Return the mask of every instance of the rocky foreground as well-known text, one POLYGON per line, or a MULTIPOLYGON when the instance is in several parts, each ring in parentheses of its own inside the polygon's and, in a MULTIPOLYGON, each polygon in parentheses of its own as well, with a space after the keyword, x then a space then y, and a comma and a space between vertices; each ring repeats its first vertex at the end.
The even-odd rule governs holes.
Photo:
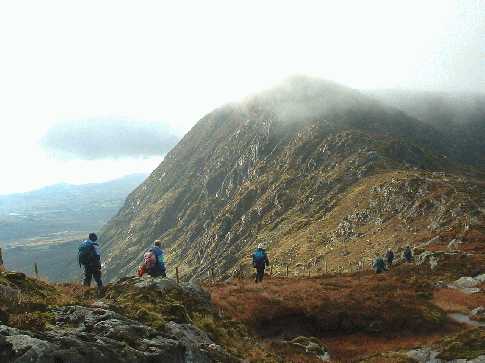
POLYGON ((44 363, 77 362, 237 362, 238 360, 213 341, 206 333, 193 324, 184 307, 168 300, 159 310, 167 309, 164 315, 169 321, 161 321, 162 317, 144 309, 142 304, 158 304, 150 297, 163 294, 181 294, 182 299, 191 299, 200 311, 210 308, 207 294, 192 285, 177 286, 172 280, 144 280, 137 278, 125 279, 107 288, 105 300, 94 300, 89 291, 84 295, 76 296, 76 292, 71 292, 72 301, 62 301, 68 296, 61 296, 65 287, 51 287, 37 281, 28 279, 21 273, 7 273, 2 276, 2 289, 9 294, 3 297, 8 306, 3 312, 4 322, 15 326, 0 325, 0 362, 40 362, 44 363), (125 306, 125 299, 130 299, 132 306, 125 306), (139 293, 137 306, 137 297, 127 297, 133 293, 139 293), (111 300, 115 295, 117 300, 111 300))
POLYGON ((234 279, 200 285, 194 283, 176 283, 173 279, 127 277, 107 286, 102 298, 97 298, 93 289, 86 290, 75 284, 50 284, 13 272, 0 273, 0 362, 64 363, 79 362, 341 362, 485 362, 485 243, 482 234, 466 235, 462 240, 448 240, 443 236, 430 240, 415 248, 415 262, 408 264, 400 262, 385 273, 377 275, 370 271, 322 275, 310 277, 270 278, 258 285, 247 279, 234 279))

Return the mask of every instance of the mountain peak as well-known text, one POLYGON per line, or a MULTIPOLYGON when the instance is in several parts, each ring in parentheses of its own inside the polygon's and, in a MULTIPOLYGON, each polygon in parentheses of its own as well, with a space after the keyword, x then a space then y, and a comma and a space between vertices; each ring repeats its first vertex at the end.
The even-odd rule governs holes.
MULTIPOLYGON (((367 245, 368 238, 387 242, 393 233, 412 238, 438 231, 443 206, 434 201, 442 200, 448 211, 464 201, 465 195, 451 195, 452 187, 439 187, 443 176, 433 177, 436 170, 462 174, 457 163, 459 153, 443 132, 359 92, 334 83, 304 76, 294 76, 272 88, 248 98, 240 104, 220 108, 208 114, 189 132, 145 182, 130 195, 124 206, 101 233, 106 259, 107 276, 111 278, 135 271, 145 249, 156 239, 162 240, 168 263, 184 266, 180 274, 190 277, 204 276, 210 268, 222 276, 230 276, 237 271, 250 269, 247 258, 258 241, 269 241, 275 269, 281 269, 289 260, 305 263, 314 258, 334 253, 335 261, 342 260, 338 253, 349 244, 355 247, 353 258, 373 252, 381 245, 376 243, 372 252, 367 245), (421 217, 420 234, 409 234, 421 217), (431 193, 437 189, 444 194, 438 197, 431 193), (401 229, 397 231, 393 229, 397 223, 401 229)), ((448 184, 460 191, 464 182, 458 178, 449 179, 448 184)), ((452 224, 461 223, 460 219, 447 216, 452 224)), ((472 208, 464 212, 463 216, 473 213, 472 208)))
POLYGON ((245 104, 252 106, 256 105, 267 109, 275 113, 278 117, 284 121, 298 121, 302 119, 316 117, 325 113, 333 109, 352 106, 358 101, 362 102, 364 97, 357 91, 338 84, 334 82, 302 75, 295 75, 284 80, 273 87, 258 93, 255 95, 247 98, 245 104))

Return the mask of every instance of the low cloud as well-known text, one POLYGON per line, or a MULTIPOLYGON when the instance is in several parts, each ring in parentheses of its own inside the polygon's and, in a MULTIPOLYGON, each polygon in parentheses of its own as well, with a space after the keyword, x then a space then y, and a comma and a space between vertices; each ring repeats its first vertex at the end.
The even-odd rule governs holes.
POLYGON ((158 156, 166 153, 178 142, 178 138, 170 132, 169 128, 161 123, 133 122, 127 121, 104 120, 100 121, 88 121, 61 123, 50 128, 41 141, 42 146, 57 157, 62 158, 69 158, 90 160, 110 158, 139 157, 147 157, 158 156))

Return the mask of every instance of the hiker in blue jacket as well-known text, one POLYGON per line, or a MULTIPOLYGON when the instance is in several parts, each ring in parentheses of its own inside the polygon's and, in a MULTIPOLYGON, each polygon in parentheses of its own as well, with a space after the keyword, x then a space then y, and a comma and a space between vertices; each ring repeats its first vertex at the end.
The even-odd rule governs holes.
POLYGON ((388 269, 392 268, 391 267, 395 256, 391 248, 388 248, 386 255, 387 265, 388 269))
POLYGON ((161 241, 157 239, 154 243, 154 245, 151 249, 155 255, 157 259, 157 263, 155 268, 150 271, 148 271, 149 274, 154 277, 159 276, 166 277, 166 271, 164 263, 164 255, 163 251, 161 247, 161 241))
POLYGON ((262 244, 258 244, 257 250, 252 254, 253 267, 256 268, 256 276, 255 283, 262 282, 264 275, 265 267, 270 265, 269 264, 269 260, 262 244))
POLYGON ((376 274, 386 271, 385 263, 383 258, 381 256, 377 255, 373 263, 373 268, 376 274))
POLYGON ((407 263, 408 263, 412 262, 413 258, 413 253, 409 245, 407 245, 403 253, 403 257, 407 263))
POLYGON ((79 265, 84 267, 84 286, 91 286, 92 277, 96 281, 98 288, 98 293, 101 292, 102 286, 103 286, 101 278, 101 261, 100 257, 99 246, 97 242, 97 235, 94 233, 90 233, 87 240, 83 241, 79 247, 78 253, 78 257, 79 265))

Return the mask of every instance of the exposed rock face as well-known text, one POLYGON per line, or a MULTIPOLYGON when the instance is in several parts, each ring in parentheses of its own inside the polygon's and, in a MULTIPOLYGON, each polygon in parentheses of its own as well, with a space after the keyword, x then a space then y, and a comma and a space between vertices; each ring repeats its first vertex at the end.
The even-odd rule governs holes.
POLYGON ((317 265, 317 256, 325 256, 334 271, 338 264, 358 261, 384 249, 384 244, 393 243, 400 247, 424 234, 435 236, 451 226, 462 228, 484 224, 485 192, 478 180, 452 173, 461 174, 453 155, 442 137, 443 132, 349 89, 321 81, 297 78, 280 87, 237 104, 227 105, 208 114, 184 137, 146 181, 129 196, 124 206, 101 233, 106 275, 108 279, 133 273, 142 259, 143 251, 156 239, 161 239, 167 255, 167 266, 180 265, 181 275, 188 277, 205 277, 211 268, 219 276, 230 276, 250 269, 249 255, 258 242, 266 242, 277 274, 281 265, 301 263, 317 265), (339 256, 338 251, 349 246, 356 247, 346 256, 339 256), (375 244, 369 247, 371 236, 375 244))
MULTIPOLYGON (((50 308, 47 312, 53 321, 42 331, 29 331, 17 329, 0 324, 0 361, 17 363, 28 362, 34 363, 129 362, 182 362, 186 363, 205 362, 235 362, 240 361, 226 352, 222 347, 214 343, 206 333, 190 323, 166 322, 163 327, 157 329, 112 310, 106 302, 98 301, 91 306, 70 305, 50 308)), ((164 293, 189 294, 194 302, 199 301, 199 306, 210 305, 210 301, 206 294, 191 285, 186 288, 177 286, 174 281, 163 279, 147 280, 132 278, 119 283, 113 287, 125 290, 129 288, 142 294, 154 291, 164 293)))
POLYGON ((2 362, 20 362, 51 363, 67 362, 71 363, 94 362, 228 362, 237 362, 219 346, 213 343, 206 334, 193 326, 185 324, 180 325, 172 321, 163 334, 147 326, 126 318, 109 310, 88 308, 77 306, 69 306, 55 311, 57 328, 43 333, 35 333, 23 331, 0 325, 0 343, 2 347, 2 362))
POLYGON ((297 348, 302 350, 304 352, 309 355, 313 355, 319 358, 323 362, 330 362, 330 356, 327 350, 321 343, 318 339, 310 337, 298 337, 293 339, 289 342, 286 342, 286 344, 290 344, 297 348))
POLYGON ((460 289, 464 292, 470 294, 476 293, 480 292, 480 288, 477 287, 485 282, 485 274, 482 274, 475 277, 470 277, 466 276, 462 277, 455 281, 450 284, 449 287, 454 288, 460 289))
POLYGON ((483 322, 485 322, 485 308, 481 306, 476 308, 471 311, 470 316, 471 319, 483 322))

